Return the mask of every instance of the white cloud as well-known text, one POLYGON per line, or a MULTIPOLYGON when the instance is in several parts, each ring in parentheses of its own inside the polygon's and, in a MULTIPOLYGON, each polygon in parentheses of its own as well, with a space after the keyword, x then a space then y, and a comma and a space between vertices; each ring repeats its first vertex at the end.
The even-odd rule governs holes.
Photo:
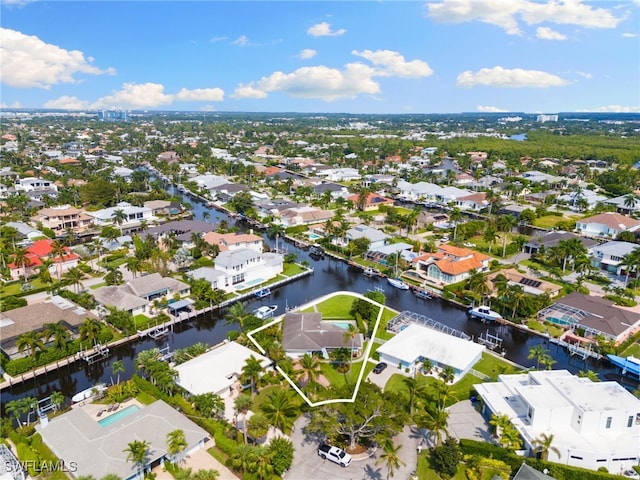
POLYGON ((408 78, 417 78, 426 77, 432 75, 433 71, 427 63, 421 60, 406 61, 404 57, 400 53, 389 50, 378 50, 376 51, 366 50, 359 52, 353 49, 352 54, 359 56, 368 60, 380 69, 375 73, 380 76, 394 76, 408 78))
POLYGON ((545 23, 576 25, 588 28, 615 28, 624 18, 614 16, 611 9, 599 8, 584 4, 581 0, 554 0, 543 2, 528 0, 442 0, 430 2, 426 4, 428 15, 435 20, 444 23, 460 23, 474 21, 479 21, 497 26, 505 30, 508 35, 521 35, 519 19, 530 25, 545 23))
POLYGON ((78 81, 74 76, 81 73, 96 75, 116 73, 113 69, 103 70, 92 65, 93 58, 85 58, 83 52, 76 50, 66 50, 58 46, 46 43, 35 36, 29 36, 11 29, 0 28, 0 63, 2 67, 2 83, 17 88, 39 88, 48 89, 53 85, 60 83, 74 83, 78 81))
POLYGON ((22 108, 20 102, 18 101, 16 101, 11 104, 8 104, 4 102, 0 102, 0 108, 7 109, 13 109, 22 108))
POLYGON ((347 32, 345 29, 341 29, 333 31, 331 29, 331 25, 327 22, 323 22, 312 26, 306 31, 308 35, 317 37, 322 36, 340 36, 347 32))
POLYGON ((246 46, 250 45, 250 42, 247 36, 246 35, 242 35, 232 42, 232 45, 242 46, 246 46))
POLYGON ((317 53, 317 51, 312 49, 302 49, 297 56, 300 59, 304 60, 311 59, 315 57, 317 53))
POLYGON ((224 91, 219 88, 212 88, 196 89, 190 90, 183 88, 174 96, 175 100, 184 101, 223 101, 224 97, 224 91))
POLYGON ((65 95, 57 99, 51 100, 47 102, 42 106, 45 108, 62 109, 71 110, 82 110, 90 108, 89 102, 78 99, 77 97, 65 95))
POLYGON ((536 37, 541 39, 548 40, 566 40, 567 36, 548 27, 538 27, 536 30, 536 37))
POLYGON ((171 105, 174 101, 189 102, 197 102, 204 101, 211 102, 222 101, 224 98, 224 91, 219 88, 207 88, 190 90, 185 88, 181 89, 178 93, 174 94, 165 93, 163 84, 154 83, 147 83, 141 84, 125 83, 120 90, 109 96, 102 97, 92 104, 92 108, 129 108, 133 109, 140 108, 154 108, 167 105, 171 105))
POLYGON ((640 106, 630 106, 612 105, 607 106, 603 106, 589 109, 581 109, 576 111, 581 112, 595 112, 618 113, 636 113, 640 112, 640 106))
POLYGON ((226 36, 219 36, 217 37, 212 37, 210 40, 211 43, 216 43, 224 41, 225 41, 229 38, 226 36))
POLYGON ((248 85, 241 86, 242 90, 236 90, 236 97, 241 98, 243 92, 253 93, 253 98, 257 98, 256 92, 262 92, 266 94, 272 92, 281 92, 295 98, 315 98, 330 101, 348 98, 354 98, 361 94, 376 94, 380 92, 380 85, 371 78, 374 72, 372 68, 360 63, 346 64, 344 71, 324 66, 302 67, 290 73, 276 72, 248 85))
POLYGON ((476 72, 466 71, 457 76, 456 86, 461 87, 470 88, 477 85, 495 87, 515 88, 518 87, 532 87, 541 88, 567 85, 568 81, 560 77, 543 71, 518 69, 506 69, 500 66, 490 68, 484 68, 476 72))
MULTIPOLYGON (((28 4, 36 0, 0 0, 0 5, 11 7, 15 6, 20 7, 21 7, 28 4)), ((17 108, 19 107, 15 107, 13 108, 17 108)))
POLYGON ((507 112, 510 110, 508 110, 493 106, 491 106, 477 105, 477 110, 481 112, 507 112))
POLYGON ((248 85, 240 84, 230 96, 233 98, 265 98, 269 95, 266 91, 260 90, 252 85, 248 85))
POLYGON ((624 32, 626 33, 622 33, 622 36, 626 38, 634 38, 638 37, 638 34, 636 33, 624 32))

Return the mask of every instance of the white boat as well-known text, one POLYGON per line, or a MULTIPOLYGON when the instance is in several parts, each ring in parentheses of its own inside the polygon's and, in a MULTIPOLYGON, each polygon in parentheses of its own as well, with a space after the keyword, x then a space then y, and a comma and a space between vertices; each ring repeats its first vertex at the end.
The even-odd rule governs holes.
POLYGON ((368 267, 363 270, 363 275, 370 277, 378 276, 379 275, 379 271, 377 269, 368 267))
POLYGON ((271 292, 269 288, 264 288, 255 292, 255 296, 259 298, 263 298, 268 296, 271 295, 271 292))
POLYGON ((485 306, 480 306, 478 307, 472 308, 468 310, 468 314, 472 317, 478 318, 484 321, 494 321, 502 319, 502 316, 498 313, 494 311, 489 309, 489 307, 485 306))
POLYGON ((253 313, 257 318, 262 319, 266 319, 272 317, 274 313, 278 308, 278 306, 276 305, 271 305, 269 306, 262 306, 257 309, 253 311, 253 313))
POLYGON ((395 278, 389 277, 387 280, 390 285, 401 290, 409 290, 409 285, 405 283, 401 280, 399 278, 395 278))
POLYGON ((75 394, 72 398, 72 402, 77 403, 92 397, 99 393, 103 392, 103 391, 107 390, 106 384, 101 383, 95 385, 92 387, 84 390, 75 394))

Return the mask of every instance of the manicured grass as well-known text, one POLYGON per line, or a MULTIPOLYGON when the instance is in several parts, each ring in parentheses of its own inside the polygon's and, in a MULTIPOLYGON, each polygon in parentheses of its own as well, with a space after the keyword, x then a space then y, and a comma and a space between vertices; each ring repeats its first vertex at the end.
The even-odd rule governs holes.
POLYGON ((625 357, 629 356, 633 356, 637 358, 640 358, 640 344, 636 342, 623 351, 620 355, 625 357))
POLYGON ((474 369, 489 376, 494 379, 497 379, 497 375, 505 373, 507 374, 516 373, 520 371, 517 367, 503 359, 494 355, 487 353, 483 353, 481 359, 474 365, 474 369))
POLYGON ((556 226, 560 222, 565 221, 570 219, 560 216, 548 215, 542 217, 536 218, 533 223, 534 226, 545 228, 552 228, 556 226))
POLYGON ((528 320, 527 325, 530 329, 542 333, 547 333, 551 336, 555 338, 559 338, 563 334, 565 330, 556 326, 552 325, 548 323, 543 323, 536 320, 528 320))
MULTIPOLYGON (((343 386, 347 384, 354 386, 356 383, 364 362, 360 361, 354 361, 349 371, 345 374, 337 371, 332 364, 324 362, 321 365, 322 374, 325 376, 332 386, 343 386)), ((364 368, 374 368, 368 361, 364 368)))
MULTIPOLYGON (((17 295, 23 293, 22 288, 23 281, 16 282, 3 285, 1 289, 0 298, 7 296, 17 295)), ((32 285, 33 289, 37 289, 42 288, 48 286, 37 278, 32 278, 28 283, 32 285)))
POLYGON ((284 266, 282 274, 283 275, 287 277, 291 277, 292 276, 303 272, 307 270, 307 269, 297 264, 293 263, 285 263, 284 266))
POLYGON ((107 285, 106 282, 102 282, 104 283, 98 283, 100 284, 93 285, 89 287, 91 290, 95 290, 102 287, 107 285))
POLYGON ((348 319, 352 318, 349 313, 355 298, 347 295, 336 295, 316 305, 317 311, 322 312, 322 319, 348 319))
POLYGON ((145 392, 139 392, 136 396, 137 400, 144 405, 148 405, 156 401, 157 399, 151 395, 145 392))

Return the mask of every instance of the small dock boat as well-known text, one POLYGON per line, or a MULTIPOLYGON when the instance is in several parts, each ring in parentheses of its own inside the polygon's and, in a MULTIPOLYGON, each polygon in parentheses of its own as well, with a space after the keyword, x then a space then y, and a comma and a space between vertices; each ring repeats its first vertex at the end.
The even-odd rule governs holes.
POLYGON ((264 288, 255 292, 255 296, 259 298, 264 298, 271 295, 271 292, 269 288, 264 288))
POLYGON ((472 308, 468 310, 468 315, 474 318, 478 318, 483 321, 492 321, 501 320, 502 316, 498 313, 494 311, 489 309, 489 307, 485 306, 480 306, 478 307, 472 308))
POLYGON ((623 374, 635 378, 640 379, 640 358, 632 357, 634 356, 622 357, 611 354, 606 355, 612 363, 617 366, 621 368, 623 374))
POLYGON ((427 291, 422 289, 414 289, 413 292, 414 293, 416 297, 424 299, 431 299, 433 298, 430 292, 427 291))
POLYGON ((90 388, 86 389, 75 394, 72 398, 72 403, 77 403, 90 398, 106 390, 107 388, 106 384, 102 383, 99 383, 90 388))
POLYGON ((398 278, 394 278, 390 277, 387 280, 389 284, 395 288, 402 290, 409 290, 410 286, 398 278))
POLYGON ((324 258, 325 254, 325 252, 323 248, 317 245, 313 245, 310 247, 309 254, 312 256, 319 258, 324 258))
POLYGON ((363 270, 363 275, 369 277, 374 277, 379 276, 380 272, 376 269, 374 268, 368 267, 363 270))
POLYGON ((256 317, 260 319, 264 319, 271 318, 274 314, 274 312, 278 309, 278 305, 272 305, 268 306, 262 306, 253 311, 253 313, 256 317))

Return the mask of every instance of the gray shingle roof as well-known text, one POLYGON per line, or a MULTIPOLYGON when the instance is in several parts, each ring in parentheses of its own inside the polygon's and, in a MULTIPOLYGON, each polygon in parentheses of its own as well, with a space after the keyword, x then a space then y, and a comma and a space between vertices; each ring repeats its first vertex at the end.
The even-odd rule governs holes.
MULTIPOLYGON (((345 341, 344 337, 345 329, 339 327, 331 322, 322 320, 322 314, 317 312, 309 313, 290 313, 286 314, 283 324, 283 337, 282 344, 285 351, 307 351, 320 350, 324 348, 331 349, 346 347, 351 347, 351 340, 345 341)), ((359 348, 362 346, 362 338, 359 334, 353 341, 353 348, 359 348)))

